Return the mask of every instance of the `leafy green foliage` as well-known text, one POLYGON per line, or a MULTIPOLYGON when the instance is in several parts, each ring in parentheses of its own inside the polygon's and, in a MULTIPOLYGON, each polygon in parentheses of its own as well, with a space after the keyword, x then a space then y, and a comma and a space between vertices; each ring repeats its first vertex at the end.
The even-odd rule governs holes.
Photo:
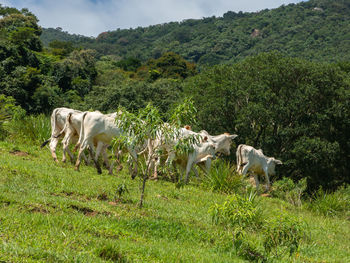
POLYGON ((299 206, 303 205, 301 200, 305 190, 306 190, 307 184, 307 180, 308 179, 304 178, 300 180, 296 183, 294 183, 292 179, 285 177, 284 178, 275 182, 274 181, 272 192, 271 190, 271 195, 278 198, 283 199, 289 202, 294 205, 299 206))
POLYGON ((118 61, 115 65, 121 68, 125 71, 132 71, 136 72, 136 71, 141 65, 141 61, 135 58, 133 58, 129 57, 129 58, 122 60, 118 61))
POLYGON ((264 237, 263 246, 267 254, 275 258, 279 258, 284 255, 286 251, 291 255, 297 252, 299 246, 302 239, 305 235, 305 225, 298 219, 294 217, 290 216, 279 216, 266 222, 264 228, 264 237))
POLYGON ((0 93, 0 139, 4 139, 6 136, 6 131, 3 126, 3 124, 12 120, 16 120, 16 121, 25 115, 25 111, 19 106, 16 106, 16 102, 15 101, 12 97, 8 97, 0 93))
POLYGON ((318 188, 319 183, 328 188, 350 180, 348 164, 346 157, 350 151, 347 141, 347 132, 350 128, 349 117, 350 85, 348 73, 341 70, 337 65, 314 63, 303 60, 286 57, 278 53, 273 52, 249 58, 232 66, 216 66, 206 70, 185 82, 184 87, 184 92, 192 96, 198 110, 198 129, 205 129, 211 133, 234 132, 238 134, 237 143, 244 143, 258 148, 262 148, 267 156, 273 156, 283 161, 284 165, 276 171, 295 180, 308 177, 308 190, 318 188))
MULTIPOLYGON (((136 150, 142 150, 150 145, 147 144, 152 140, 158 139, 160 133, 166 142, 177 140, 179 141, 174 145, 173 150, 181 154, 188 153, 193 150, 193 144, 196 139, 190 136, 189 138, 180 138, 179 134, 179 130, 182 120, 193 119, 193 116, 189 115, 197 110, 190 108, 194 106, 191 100, 186 100, 183 104, 179 104, 170 115, 171 117, 169 123, 164 123, 162 116, 157 108, 153 106, 149 103, 145 108, 141 109, 136 113, 131 113, 122 108, 119 109, 120 115, 116 121, 119 128, 123 131, 122 135, 113 139, 113 143, 115 148, 131 149, 136 150), (179 109, 184 109, 185 107, 188 111, 179 111, 179 109)), ((140 158, 133 161, 137 162, 137 167, 140 167, 142 171, 140 174, 142 181, 141 196, 139 206, 142 207, 143 203, 146 182, 150 177, 152 164, 155 158, 161 158, 158 156, 162 148, 162 144, 157 144, 156 146, 152 146, 152 150, 148 152, 148 156, 146 162, 140 161, 140 158)), ((132 178, 136 177, 132 174, 132 178)))

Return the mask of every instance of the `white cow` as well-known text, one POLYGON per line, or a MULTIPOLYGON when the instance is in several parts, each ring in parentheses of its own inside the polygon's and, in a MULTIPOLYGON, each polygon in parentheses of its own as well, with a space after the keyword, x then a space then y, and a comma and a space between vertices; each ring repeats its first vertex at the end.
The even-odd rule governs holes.
MULTIPOLYGON (((231 138, 235 138, 237 135, 230 136, 230 135, 217 136, 213 136, 215 140, 210 140, 206 134, 202 134, 194 132, 191 129, 187 124, 184 128, 177 129, 165 124, 163 127, 169 131, 166 132, 168 136, 164 136, 161 131, 159 131, 155 140, 149 142, 148 146, 149 150, 149 153, 153 153, 155 149, 162 150, 167 157, 165 164, 168 166, 175 163, 174 162, 182 164, 182 167, 185 167, 189 160, 190 170, 186 170, 186 182, 187 180, 189 171, 190 171, 192 168, 198 178, 198 173, 196 169, 193 165, 196 164, 201 164, 205 163, 205 167, 200 167, 206 172, 210 171, 211 161, 213 158, 211 153, 207 153, 206 157, 202 156, 203 149, 199 147, 205 143, 210 143, 213 147, 215 151, 214 156, 220 146, 219 151, 224 149, 229 153, 231 138), (177 154, 174 150, 174 146, 181 140, 185 140, 191 138, 193 139, 192 146, 194 150, 193 154, 185 155, 181 155, 177 154), (195 156, 199 156, 198 158, 195 156)), ((157 171, 160 164, 160 156, 157 156, 156 161, 154 164, 154 178, 156 179, 158 175, 157 171)))
MULTIPOLYGON (((178 143, 180 139, 188 138, 188 137, 192 136, 196 138, 200 138, 199 134, 196 133, 190 130, 190 126, 186 126, 179 129, 171 126, 167 123, 161 128, 165 130, 165 135, 162 130, 157 131, 156 139, 152 140, 148 140, 148 146, 149 158, 154 155, 155 151, 162 151, 167 158, 165 164, 169 166, 172 164, 176 156, 176 154, 174 150, 174 146, 178 143)), ((158 178, 158 168, 161 162, 161 156, 156 155, 154 164, 154 179, 158 178)), ((196 143, 200 143, 199 139, 196 143)))
POLYGON ((275 164, 282 164, 282 162, 272 157, 266 157, 263 153, 261 149, 257 150, 251 146, 240 144, 237 149, 236 153, 237 163, 237 172, 240 174, 246 175, 248 171, 252 171, 254 173, 254 177, 257 189, 259 189, 259 185, 258 174, 264 174, 266 179, 266 190, 269 190, 270 186, 269 174, 274 176, 275 172, 275 164))
MULTIPOLYGON (((121 136, 126 133, 120 128, 119 128, 115 120, 115 116, 107 116, 99 112, 85 112, 82 117, 80 135, 79 140, 75 148, 76 150, 79 146, 79 151, 77 160, 75 166, 75 170, 79 170, 81 160, 81 156, 84 150, 89 146, 88 148, 91 154, 91 156, 95 156, 93 159, 96 167, 99 174, 102 172, 97 160, 96 156, 98 157, 101 149, 97 146, 96 155, 94 153, 94 144, 101 142, 105 145, 109 145, 113 138, 121 136)), ((128 150, 136 166, 132 175, 133 179, 137 173, 137 155, 134 149, 129 148, 128 150)))
POLYGON ((215 159, 215 155, 216 149, 214 144, 210 142, 201 142, 203 143, 193 145, 193 149, 188 155, 182 154, 176 154, 174 159, 175 163, 179 163, 181 166, 184 171, 185 169, 185 183, 189 182, 188 181, 189 174, 194 165, 198 163, 207 161, 209 159, 215 159))
MULTIPOLYGON (((41 145, 41 148, 45 146, 46 144, 50 142, 49 147, 53 158, 55 162, 59 162, 58 161, 56 153, 56 148, 59 141, 59 137, 65 132, 63 130, 66 122, 67 116, 70 114, 74 115, 76 114, 80 114, 83 112, 72 109, 61 107, 63 108, 58 108, 54 109, 51 115, 51 137, 47 140, 41 145)), ((74 157, 69 148, 65 148, 67 149, 63 151, 63 156, 62 161, 65 162, 66 158, 66 152, 68 152, 69 156, 73 161, 74 157)), ((73 140, 77 141, 79 137, 77 134, 72 136, 73 140)))
MULTIPOLYGON (((239 136, 235 134, 231 135, 229 133, 225 133, 218 135, 214 136, 210 135, 207 131, 203 130, 199 132, 202 138, 206 137, 208 138, 208 142, 210 142, 214 143, 216 151, 216 153, 221 153, 225 155, 230 155, 230 151, 232 140, 239 136)), ((209 171, 211 164, 211 160, 213 159, 207 159, 205 163, 205 171, 209 171)), ((200 164, 199 162, 199 167, 203 169, 203 162, 201 162, 200 164)))
MULTIPOLYGON (((82 120, 84 113, 85 112, 69 112, 66 118, 65 125, 59 135, 53 137, 57 138, 64 134, 64 137, 62 141, 63 147, 63 156, 65 156, 65 152, 69 152, 69 144, 73 141, 77 142, 80 134, 82 120)), ((94 143, 95 147, 97 144, 97 151, 96 149, 97 156, 94 157, 98 160, 98 155, 101 151, 103 156, 105 165, 108 169, 110 168, 108 159, 107 150, 108 145, 101 143, 103 142, 95 141, 94 143)), ((114 117, 116 116, 116 112, 111 114, 107 114, 107 116, 114 117)), ((84 153, 82 153, 82 157, 86 160, 84 153)), ((97 111, 95 111, 99 113, 101 112, 97 111)), ((64 162, 65 160, 66 159, 62 160, 64 162)), ((90 157, 93 158, 93 156, 90 157)))

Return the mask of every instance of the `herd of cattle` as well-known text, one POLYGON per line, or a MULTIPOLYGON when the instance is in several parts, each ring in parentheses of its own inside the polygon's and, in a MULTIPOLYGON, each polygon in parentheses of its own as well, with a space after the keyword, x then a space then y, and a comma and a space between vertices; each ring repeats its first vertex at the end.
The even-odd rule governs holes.
MULTIPOLYGON (((77 110, 66 108, 57 108, 53 110, 51 117, 51 137, 41 145, 44 147, 48 142, 53 159, 57 162, 56 148, 59 142, 59 139, 63 137, 62 141, 63 147, 63 155, 62 162, 66 161, 67 152, 72 160, 74 160, 74 156, 69 148, 70 143, 75 143, 75 150, 79 149, 77 158, 74 169, 79 170, 82 157, 88 163, 90 157, 94 162, 98 172, 101 173, 101 168, 98 162, 98 158, 102 154, 105 167, 108 169, 111 175, 113 171, 113 164, 110 165, 107 153, 107 149, 112 142, 113 138, 123 136, 125 133, 118 123, 118 113, 104 114, 97 111, 93 112, 82 112, 77 110), (89 149, 89 157, 85 157, 84 150, 89 149)), ((177 129, 177 135, 170 141, 163 138, 160 132, 155 140, 148 139, 144 144, 137 147, 128 147, 127 150, 129 154, 130 164, 130 171, 133 178, 137 173, 137 159, 139 154, 144 154, 149 156, 145 158, 153 158, 154 177, 157 177, 157 171, 161 160, 160 156, 155 158, 154 149, 161 148, 166 155, 166 165, 180 163, 185 171, 185 180, 188 181, 188 177, 191 170, 197 175, 196 165, 207 173, 209 171, 211 164, 217 153, 221 153, 226 155, 230 155, 231 142, 237 135, 224 134, 213 136, 204 130, 198 133, 193 132, 188 125, 183 128, 177 129), (185 155, 174 152, 174 146, 179 139, 188 137, 191 136, 197 136, 201 141, 192 145, 192 151, 185 155)), ((259 186, 258 174, 265 174, 267 191, 270 187, 269 173, 272 176, 275 172, 275 164, 282 164, 282 162, 272 157, 266 157, 263 153, 261 149, 257 150, 250 146, 241 144, 237 148, 236 154, 237 160, 237 172, 241 174, 246 175, 249 171, 253 172, 257 190, 259 186)))

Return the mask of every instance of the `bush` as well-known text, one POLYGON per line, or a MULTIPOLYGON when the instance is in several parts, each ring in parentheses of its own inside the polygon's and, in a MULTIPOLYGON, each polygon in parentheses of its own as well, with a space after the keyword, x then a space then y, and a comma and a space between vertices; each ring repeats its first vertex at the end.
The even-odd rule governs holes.
POLYGON ((15 101, 12 97, 3 95, 4 94, 0 94, 0 139, 4 139, 7 135, 7 131, 4 128, 8 122, 14 119, 15 120, 24 116, 25 114, 25 110, 24 110, 19 106, 15 106, 16 102, 15 101))
POLYGON ((314 196, 314 200, 309 204, 309 208, 313 211, 328 216, 336 216, 341 215, 350 216, 350 186, 341 186, 337 191, 332 193, 326 192, 321 188, 318 190, 314 196))
POLYGON ((301 206, 301 198, 307 186, 307 179, 305 178, 302 179, 296 183, 294 183, 292 179, 285 177, 281 180, 277 181, 273 184, 273 187, 271 193, 272 196, 285 200, 292 204, 297 206, 301 206))
POLYGON ((229 194, 234 193, 242 193, 243 189, 246 189, 248 185, 246 181, 242 176, 235 172, 235 167, 230 165, 230 163, 222 160, 216 160, 213 164, 209 173, 205 177, 203 181, 204 187, 213 191, 225 193, 229 194))
POLYGON ((299 247, 300 242, 305 235, 305 226, 297 218, 289 216, 284 216, 280 215, 279 217, 276 217, 271 220, 266 221, 264 228, 264 236, 263 245, 266 255, 267 256, 278 257, 278 258, 287 253, 291 255, 297 251, 299 247))

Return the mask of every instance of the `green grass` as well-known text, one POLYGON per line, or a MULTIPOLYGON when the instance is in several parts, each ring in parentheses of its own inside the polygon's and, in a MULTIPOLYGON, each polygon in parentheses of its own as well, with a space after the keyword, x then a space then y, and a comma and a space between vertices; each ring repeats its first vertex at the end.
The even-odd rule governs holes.
MULTIPOLYGON (((198 183, 191 183, 178 190, 173 183, 160 180, 147 182, 144 208, 138 209, 141 182, 137 179, 131 180, 125 168, 118 176, 109 176, 105 170, 102 175, 98 175, 93 167, 81 166, 81 172, 74 171, 72 164, 54 164, 47 148, 40 150, 40 145, 22 144, 14 142, 0 142, 0 261, 11 262, 233 262, 249 262, 242 257, 237 256, 232 246, 232 235, 224 226, 212 224, 209 208, 216 203, 223 203, 228 195, 213 192, 203 189, 198 183), (119 184, 125 184, 129 192, 115 202, 116 191, 119 184)), ((283 262, 350 262, 350 220, 344 216, 328 217, 302 208, 298 208, 282 200, 275 198, 258 197, 264 219, 274 218, 281 213, 295 216, 307 224, 306 236, 302 241, 298 252, 290 257, 283 258, 283 262)), ((258 231, 251 234, 250 238, 256 237, 258 242, 260 237, 258 231)))

